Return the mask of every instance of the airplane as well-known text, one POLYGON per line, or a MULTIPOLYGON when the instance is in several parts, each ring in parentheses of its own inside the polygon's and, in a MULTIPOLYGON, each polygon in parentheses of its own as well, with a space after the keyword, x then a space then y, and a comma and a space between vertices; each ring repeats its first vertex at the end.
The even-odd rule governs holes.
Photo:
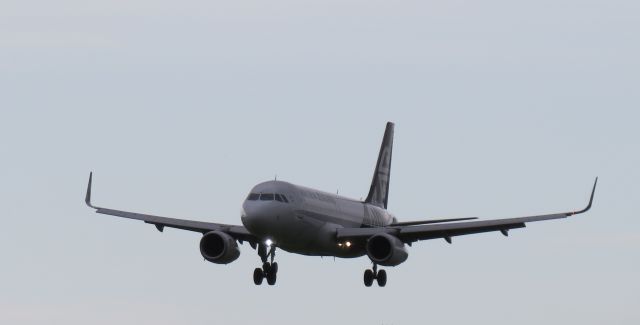
POLYGON ((588 204, 583 210, 505 219, 483 220, 476 218, 456 218, 401 222, 387 210, 388 202, 394 130, 394 123, 388 121, 384 134, 368 195, 364 201, 352 199, 302 186, 276 180, 264 182, 254 186, 242 204, 241 217, 242 225, 236 225, 178 219, 98 207, 91 204, 91 195, 93 172, 90 173, 85 199, 85 203, 98 213, 143 221, 154 225, 160 233, 167 227, 203 233, 199 246, 202 257, 207 261, 218 264, 229 264, 240 257, 239 244, 248 243, 261 259, 262 267, 254 268, 253 279, 255 285, 262 285, 264 278, 270 286, 277 281, 278 263, 274 261, 277 248, 292 253, 310 256, 349 258, 368 256, 373 268, 364 270, 363 281, 365 286, 370 287, 375 280, 381 288, 387 284, 387 272, 377 266, 396 267, 408 259, 408 247, 418 240, 443 239, 451 245, 453 237, 488 232, 498 231, 507 237, 509 230, 525 227, 525 223, 565 218, 587 212, 592 206, 598 178, 596 177, 588 204))

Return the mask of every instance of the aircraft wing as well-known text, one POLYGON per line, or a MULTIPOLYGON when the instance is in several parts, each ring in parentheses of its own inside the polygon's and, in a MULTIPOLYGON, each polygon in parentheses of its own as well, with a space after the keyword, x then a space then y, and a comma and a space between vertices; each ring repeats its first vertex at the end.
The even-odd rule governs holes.
POLYGON ((506 236, 510 229, 523 228, 526 223, 533 222, 565 218, 588 211, 592 205, 597 183, 597 178, 596 178, 588 205, 583 210, 551 214, 514 218, 451 223, 439 224, 410 225, 406 226, 391 226, 375 228, 339 228, 337 231, 337 238, 341 240, 363 240, 380 233, 387 233, 395 236, 406 243, 410 243, 421 240, 443 238, 451 243, 451 237, 465 235, 496 231, 500 231, 506 236))
POLYGON ((247 241, 251 243, 256 243, 260 240, 254 236, 243 226, 187 220, 163 217, 152 215, 130 212, 99 207, 92 205, 91 200, 92 176, 91 172, 90 176, 85 199, 86 204, 90 207, 96 209, 96 213, 103 214, 144 221, 146 223, 155 225, 158 230, 162 232, 165 227, 181 229, 191 231, 205 233, 212 231, 221 231, 226 233, 238 240, 243 241, 247 241))

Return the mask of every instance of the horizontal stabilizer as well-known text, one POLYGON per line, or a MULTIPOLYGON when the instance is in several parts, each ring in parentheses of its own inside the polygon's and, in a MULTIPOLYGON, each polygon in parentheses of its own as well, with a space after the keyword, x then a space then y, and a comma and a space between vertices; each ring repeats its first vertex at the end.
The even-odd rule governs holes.
POLYGON ((468 217, 466 218, 458 218, 442 219, 438 219, 428 220, 418 221, 400 222, 389 225, 390 227, 395 226, 407 226, 422 225, 426 224, 443 223, 449 222, 462 221, 478 219, 479 218, 473 217, 468 217))

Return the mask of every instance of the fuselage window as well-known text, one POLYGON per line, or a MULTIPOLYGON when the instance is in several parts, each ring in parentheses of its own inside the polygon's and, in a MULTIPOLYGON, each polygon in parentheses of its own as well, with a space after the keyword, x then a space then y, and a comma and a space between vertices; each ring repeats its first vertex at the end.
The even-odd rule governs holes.
POLYGON ((250 193, 247 198, 247 200, 249 200, 253 201, 258 200, 260 195, 256 193, 250 193))
POLYGON ((260 200, 263 201, 273 201, 274 199, 274 194, 272 193, 262 193, 260 196, 260 200))

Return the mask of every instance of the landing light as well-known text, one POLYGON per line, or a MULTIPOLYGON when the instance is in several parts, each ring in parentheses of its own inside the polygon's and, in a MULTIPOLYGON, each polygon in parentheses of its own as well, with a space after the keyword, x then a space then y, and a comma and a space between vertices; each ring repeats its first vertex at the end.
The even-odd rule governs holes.
POLYGON ((345 241, 347 242, 338 242, 338 247, 343 247, 350 248, 352 245, 353 244, 349 241, 345 241))
POLYGON ((265 245, 267 246, 271 246, 273 243, 274 242, 270 239, 268 239, 265 241, 265 245))

